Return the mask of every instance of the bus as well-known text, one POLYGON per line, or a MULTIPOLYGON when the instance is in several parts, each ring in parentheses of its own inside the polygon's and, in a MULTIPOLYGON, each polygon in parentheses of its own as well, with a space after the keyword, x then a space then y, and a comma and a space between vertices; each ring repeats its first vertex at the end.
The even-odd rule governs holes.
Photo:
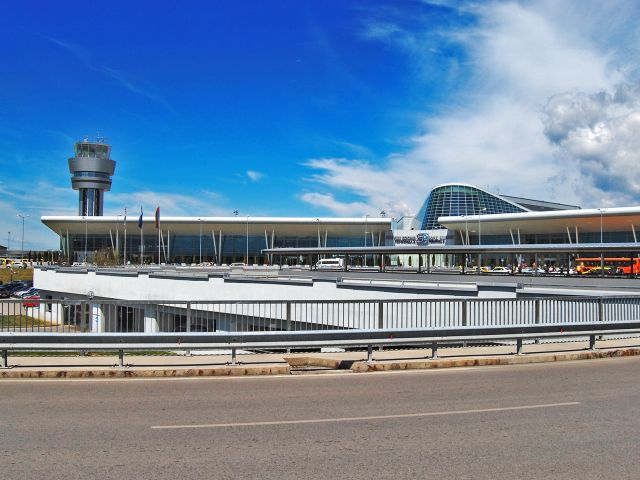
MULTIPOLYGON (((618 273, 629 275, 630 274, 640 274, 640 258, 634 257, 604 257, 604 264, 605 272, 618 273)), ((601 267, 601 257, 579 257, 575 259, 576 271, 580 274, 586 274, 595 269, 599 270, 601 267)))

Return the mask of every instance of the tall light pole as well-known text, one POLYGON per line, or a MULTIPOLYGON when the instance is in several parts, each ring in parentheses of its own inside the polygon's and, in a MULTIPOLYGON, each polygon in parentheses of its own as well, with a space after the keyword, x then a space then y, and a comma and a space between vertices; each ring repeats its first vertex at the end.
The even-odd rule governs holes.
POLYGON ((11 231, 8 231, 8 235, 7 248, 8 252, 10 249, 10 243, 11 235, 11 231))
POLYGON ((87 260, 87 252, 88 234, 87 223, 87 219, 84 215, 82 218, 83 218, 85 225, 85 233, 84 252, 84 258, 83 262, 86 264, 87 260))
MULTIPOLYGON (((364 244, 365 249, 367 246, 368 223, 368 220, 369 214, 366 214, 365 217, 365 227, 364 244)), ((367 266, 367 255, 365 250, 364 261, 365 266, 367 266)))
MULTIPOLYGON (((603 215, 604 209, 600 208, 596 208, 600 213, 600 243, 602 246, 603 242, 603 215)), ((601 259, 600 263, 601 273, 600 271, 602 278, 604 275, 604 252, 601 252, 601 259)))
MULTIPOLYGON (((478 244, 480 247, 481 243, 481 218, 482 212, 487 211, 486 207, 484 207, 479 210, 478 217, 478 244)), ((478 267, 481 271, 482 264, 481 266, 481 255, 482 254, 478 253, 478 267)))
POLYGON ((21 263, 24 263, 24 232, 25 218, 29 217, 30 215, 29 214, 23 215, 25 214, 18 213, 16 216, 22 219, 22 228, 21 249, 21 263))
POLYGON ((119 221, 120 215, 116 215, 116 252, 114 260, 116 265, 119 265, 119 221))
MULTIPOLYGON (((318 244, 318 248, 322 247, 321 246, 320 233, 320 220, 321 219, 317 218, 317 232, 318 244)), ((318 257, 318 262, 320 259, 320 254, 318 254, 317 259, 318 257)), ((310 267, 311 269, 311 266, 310 267)))
POLYGON ((597 209, 600 213, 600 242, 602 245, 603 241, 603 215, 604 209, 600 208, 597 208, 597 209))
POLYGON ((199 218, 199 244, 199 264, 202 265, 202 218, 199 218))
POLYGON ((249 215, 247 215, 246 218, 246 264, 248 267, 249 263, 249 254, 248 256, 249 250, 249 243, 248 239, 249 229, 249 215))

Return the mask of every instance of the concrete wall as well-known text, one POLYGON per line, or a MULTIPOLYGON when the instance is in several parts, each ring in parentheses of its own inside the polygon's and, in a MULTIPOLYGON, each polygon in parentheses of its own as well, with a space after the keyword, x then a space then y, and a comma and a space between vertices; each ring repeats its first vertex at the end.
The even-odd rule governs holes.
MULTIPOLYGON (((246 278, 241 281, 217 277, 211 277, 207 279, 161 278, 151 276, 147 273, 141 273, 136 276, 111 274, 98 274, 92 271, 76 273, 34 269, 34 283, 41 291, 52 294, 54 298, 69 297, 87 298, 90 294, 97 298, 132 300, 328 300, 348 300, 359 299, 363 300, 449 298, 453 295, 474 297, 478 296, 477 290, 471 285, 463 289, 453 284, 423 282, 423 283, 412 282, 412 288, 403 287, 402 282, 385 281, 383 285, 374 285, 370 288, 365 285, 343 283, 339 287, 335 281, 319 281, 277 282, 246 278), (424 292, 419 291, 420 284, 425 288, 424 292)), ((490 297, 515 297, 515 293, 509 294, 491 292, 490 297)))

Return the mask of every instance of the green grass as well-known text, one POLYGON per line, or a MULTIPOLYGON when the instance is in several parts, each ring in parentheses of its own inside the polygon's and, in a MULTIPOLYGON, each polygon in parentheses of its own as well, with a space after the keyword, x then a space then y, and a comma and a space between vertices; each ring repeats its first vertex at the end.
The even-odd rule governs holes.
MULTIPOLYGON (((14 281, 19 280, 33 280, 33 269, 30 268, 26 269, 18 269, 14 270, 13 279, 14 281)), ((0 280, 4 284, 11 283, 11 270, 4 268, 0 268, 0 280)))
POLYGON ((0 328, 27 328, 50 327, 54 325, 48 322, 38 319, 30 317, 17 315, 0 315, 0 328))

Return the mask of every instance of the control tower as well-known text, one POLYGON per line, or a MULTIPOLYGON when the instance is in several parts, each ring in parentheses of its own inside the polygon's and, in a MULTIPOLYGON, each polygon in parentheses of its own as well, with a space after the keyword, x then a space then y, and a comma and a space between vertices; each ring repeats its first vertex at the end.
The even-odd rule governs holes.
POLYGON ((79 216, 103 216, 103 193, 110 190, 112 182, 111 176, 114 174, 116 161, 110 159, 111 146, 104 142, 104 138, 98 136, 94 143, 87 138, 75 144, 75 157, 68 159, 69 169, 72 174, 72 188, 79 191, 79 216))

